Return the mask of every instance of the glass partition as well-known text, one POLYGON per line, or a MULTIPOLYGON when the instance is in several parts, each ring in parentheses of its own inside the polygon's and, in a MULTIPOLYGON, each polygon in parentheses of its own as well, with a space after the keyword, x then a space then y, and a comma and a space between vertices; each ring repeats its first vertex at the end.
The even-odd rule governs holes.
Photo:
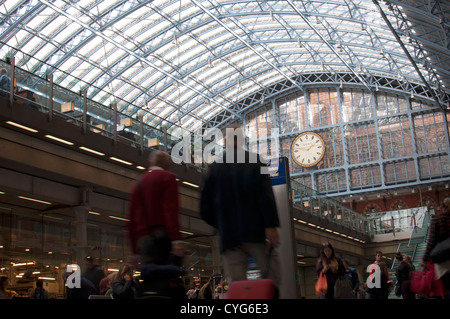
POLYGON ((415 227, 422 228, 425 217, 427 213, 427 207, 419 207, 415 208, 393 211, 382 213, 381 214, 377 213, 367 215, 367 220, 369 227, 369 231, 373 234, 381 234, 407 231, 411 230, 415 227))
MULTIPOLYGON (((312 189, 305 186, 295 181, 291 180, 291 184, 293 203, 294 207, 300 211, 300 214, 309 214, 318 217, 331 223, 337 224, 351 230, 364 233, 368 233, 367 217, 366 216, 355 211, 339 202, 320 194, 312 189)), ((299 218, 302 216, 296 216, 299 218)))

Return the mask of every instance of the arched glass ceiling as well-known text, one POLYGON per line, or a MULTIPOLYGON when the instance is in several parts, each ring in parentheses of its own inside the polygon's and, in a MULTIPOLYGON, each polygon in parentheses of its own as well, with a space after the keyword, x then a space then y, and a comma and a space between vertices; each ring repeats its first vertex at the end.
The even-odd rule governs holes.
MULTIPOLYGON (((120 111, 134 116, 141 108, 191 130, 202 126, 218 126, 232 119, 242 118, 242 105, 265 99, 285 88, 301 88, 309 81, 326 78, 328 83, 352 82, 372 90, 386 82, 397 81, 397 86, 405 91, 420 94, 445 108, 448 104, 450 70, 449 29, 449 3, 442 1, 411 0, 382 2, 368 0, 284 1, 160 0, 122 0, 40 1, 6 0, 0 4, 0 41, 39 60, 32 65, 26 61, 15 61, 18 66, 25 65, 30 70, 45 76, 56 68, 79 78, 97 88, 89 91, 89 97, 108 105, 113 95, 133 104, 120 111)), ((67 88, 79 89, 79 83, 68 82, 66 76, 60 75, 53 80, 67 88)), ((144 118, 150 124, 157 125, 150 116, 144 118)))

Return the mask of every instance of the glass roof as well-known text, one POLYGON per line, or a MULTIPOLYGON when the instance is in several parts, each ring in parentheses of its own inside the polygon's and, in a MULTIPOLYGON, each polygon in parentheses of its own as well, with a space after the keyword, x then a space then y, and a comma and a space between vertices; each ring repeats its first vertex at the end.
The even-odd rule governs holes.
MULTIPOLYGON (((371 90, 384 83, 379 78, 396 79, 406 93, 419 85, 430 91, 426 96, 444 108, 448 107, 450 78, 450 7, 449 2, 417 0, 389 1, 355 0, 280 1, 168 0, 121 0, 41 1, 5 0, 0 4, 0 45, 7 44, 1 54, 13 55, 11 47, 35 58, 32 63, 24 59, 16 61, 16 65, 41 74, 54 73, 54 82, 70 89, 80 90, 80 84, 68 79, 67 73, 98 89, 88 91, 88 97, 109 106, 112 95, 131 103, 119 110, 134 117, 141 109, 190 130, 207 126, 219 126, 233 120, 242 119, 243 105, 262 103, 283 88, 303 89, 310 74, 329 74, 327 82, 338 85, 350 77, 353 82, 371 90)), ((154 116, 144 116, 144 120, 153 126, 154 116)))

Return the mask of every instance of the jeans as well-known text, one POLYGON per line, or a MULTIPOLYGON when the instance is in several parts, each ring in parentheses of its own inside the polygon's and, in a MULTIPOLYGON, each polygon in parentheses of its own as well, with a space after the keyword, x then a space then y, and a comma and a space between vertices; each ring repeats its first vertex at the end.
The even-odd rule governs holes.
POLYGON ((143 236, 139 239, 137 243, 139 251, 141 255, 142 260, 142 264, 150 264, 165 265, 170 263, 170 254, 172 246, 171 244, 171 240, 166 230, 155 230, 151 234, 143 236))
MULTIPOLYGON (((266 270, 267 264, 267 259, 268 247, 262 243, 244 243, 240 246, 238 246, 231 249, 226 249, 222 254, 225 273, 229 278, 229 282, 234 281, 247 280, 248 260, 249 256, 254 259, 262 274, 266 270)), ((267 278, 272 280, 277 287, 279 287, 281 281, 280 276, 279 258, 276 249, 273 249, 271 254, 267 278)))

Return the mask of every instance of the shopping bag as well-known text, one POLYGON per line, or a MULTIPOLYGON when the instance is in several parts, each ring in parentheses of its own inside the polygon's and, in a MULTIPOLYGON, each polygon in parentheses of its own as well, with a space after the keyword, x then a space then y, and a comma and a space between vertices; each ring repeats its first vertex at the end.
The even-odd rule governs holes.
POLYGON ((412 271, 410 274, 410 288, 413 293, 419 294, 425 296, 426 296, 430 293, 431 289, 431 283, 433 279, 431 272, 424 268, 422 271, 412 271))
POLYGON ((345 276, 341 276, 336 280, 334 288, 334 299, 351 299, 354 297, 352 293, 352 287, 350 279, 349 279, 345 276))
POLYGON ((321 272, 317 281, 315 285, 316 295, 319 296, 324 296, 327 292, 328 287, 326 277, 323 272, 321 272))
POLYGON ((411 291, 417 294, 430 297, 443 296, 445 295, 445 288, 442 280, 435 278, 435 272, 433 263, 428 263, 423 269, 422 271, 414 271, 410 273, 410 287, 411 291))

